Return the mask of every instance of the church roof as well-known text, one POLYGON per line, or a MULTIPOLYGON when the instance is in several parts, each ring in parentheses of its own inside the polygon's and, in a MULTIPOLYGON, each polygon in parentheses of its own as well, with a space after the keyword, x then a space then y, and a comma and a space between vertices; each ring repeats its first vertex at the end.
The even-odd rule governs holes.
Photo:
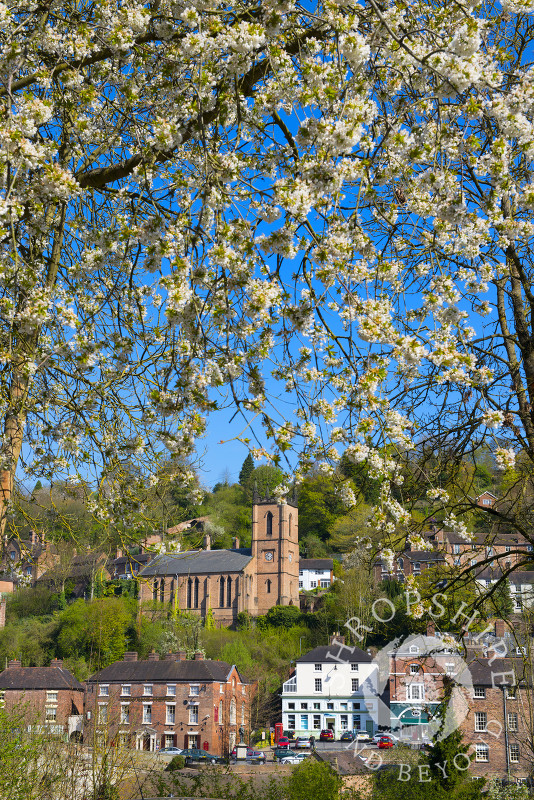
POLYGON ((186 551, 182 553, 170 553, 157 555, 140 573, 140 577, 147 577, 161 575, 181 575, 215 573, 241 572, 252 558, 251 550, 247 548, 239 549, 186 551))

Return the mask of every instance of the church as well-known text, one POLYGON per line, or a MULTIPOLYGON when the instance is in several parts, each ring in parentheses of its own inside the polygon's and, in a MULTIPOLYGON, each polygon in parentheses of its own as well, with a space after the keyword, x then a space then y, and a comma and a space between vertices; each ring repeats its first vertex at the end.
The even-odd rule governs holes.
POLYGON ((149 601, 166 604, 171 608, 197 613, 204 619, 209 613, 217 625, 228 626, 236 623, 238 613, 245 611, 254 616, 264 615, 274 605, 299 605, 299 573, 298 508, 295 500, 278 503, 271 498, 259 499, 255 494, 252 510, 252 536, 250 548, 239 548, 239 540, 234 540, 235 547, 227 550, 211 550, 209 536, 205 537, 203 550, 159 554, 139 573, 141 604, 149 601))

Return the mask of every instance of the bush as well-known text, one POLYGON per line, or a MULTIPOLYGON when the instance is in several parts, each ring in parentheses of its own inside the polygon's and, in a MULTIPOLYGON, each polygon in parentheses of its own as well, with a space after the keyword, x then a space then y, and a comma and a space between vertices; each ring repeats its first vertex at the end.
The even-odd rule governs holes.
POLYGON ((308 800, 312 797, 316 800, 339 800, 341 785, 341 778, 337 775, 329 764, 310 759, 305 761, 293 769, 288 781, 288 800, 308 800))
POLYGON ((183 769, 185 766, 185 757, 182 755, 175 755, 171 760, 166 767, 164 771, 172 772, 183 769))

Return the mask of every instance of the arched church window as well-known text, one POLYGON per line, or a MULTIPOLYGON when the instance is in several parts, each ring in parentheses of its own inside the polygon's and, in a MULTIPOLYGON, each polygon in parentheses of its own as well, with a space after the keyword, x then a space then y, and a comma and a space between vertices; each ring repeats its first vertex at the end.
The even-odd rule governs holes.
POLYGON ((154 580, 153 587, 153 600, 157 601, 158 595, 158 581, 156 580, 154 580))
POLYGON ((187 608, 191 609, 192 605, 192 586, 193 582, 191 578, 189 578, 187 584, 187 608))
POLYGON ((227 580, 227 606, 230 607, 232 603, 232 579, 229 577, 227 580))
POLYGON ((220 607, 224 607, 225 603, 225 581, 224 577, 221 577, 220 582, 220 596, 219 603, 220 607))
POLYGON ((266 584, 266 591, 267 593, 271 593, 271 583, 272 583, 270 579, 267 579, 266 584))
POLYGON ((271 512, 267 512, 267 526, 266 531, 268 536, 272 536, 273 530, 273 516, 271 512))
POLYGON ((195 577, 194 588, 194 607, 196 610, 199 606, 199 579, 195 577))

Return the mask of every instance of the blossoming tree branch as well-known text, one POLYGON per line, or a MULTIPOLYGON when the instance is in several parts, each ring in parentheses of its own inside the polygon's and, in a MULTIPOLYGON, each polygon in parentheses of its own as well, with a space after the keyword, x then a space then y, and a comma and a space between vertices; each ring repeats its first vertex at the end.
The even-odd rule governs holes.
MULTIPOLYGON (((286 0, 221 4, 213 0, 23 4, 15 0, 1 4, 0 149, 1 200, 0 390, 2 423, 0 521, 4 529, 14 500, 16 471, 86 484, 95 516, 109 525, 134 519, 169 456, 183 485, 192 479, 185 465, 212 411, 228 403, 244 418, 243 440, 255 454, 278 462, 289 449, 300 454, 296 480, 313 465, 332 473, 343 451, 381 488, 369 525, 389 558, 402 541, 422 548, 421 532, 433 516, 468 540, 476 502, 464 469, 485 451, 505 474, 506 497, 485 513, 487 525, 532 536, 530 521, 534 451, 534 291, 532 284, 534 97, 532 6, 527 0, 487 3, 413 0, 299 3, 286 0), (255 446, 254 424, 264 427, 255 446)), ((338 485, 348 506, 359 499, 349 480, 338 485)))

